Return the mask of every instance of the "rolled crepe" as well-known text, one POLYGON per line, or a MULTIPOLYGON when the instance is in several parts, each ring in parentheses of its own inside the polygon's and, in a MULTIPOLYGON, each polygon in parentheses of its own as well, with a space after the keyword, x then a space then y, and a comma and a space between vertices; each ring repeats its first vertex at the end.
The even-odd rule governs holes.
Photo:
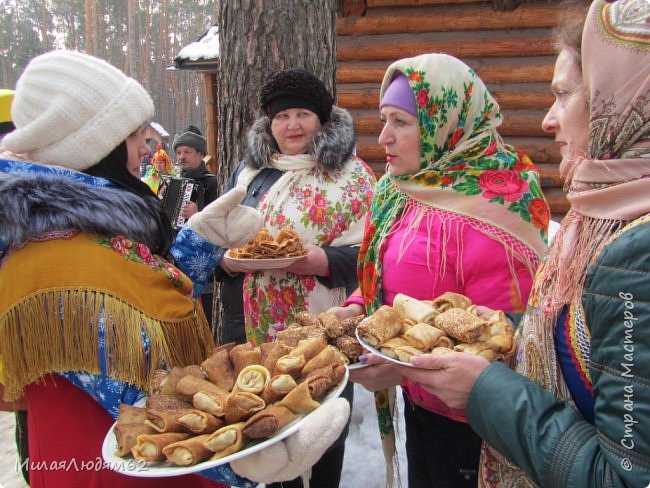
POLYGON ((394 352, 397 356, 397 359, 401 361, 406 363, 410 363, 413 356, 420 355, 426 353, 421 350, 410 345, 402 346, 395 348, 394 352))
POLYGON ((380 345, 379 350, 382 354, 394 359, 399 359, 395 351, 396 348, 411 345, 407 340, 400 336, 396 336, 386 341, 380 345))
POLYGON ((204 441, 205 446, 214 453, 210 459, 213 460, 219 459, 239 451, 244 447, 248 439, 242 432, 245 422, 238 422, 223 427, 208 436, 204 441))
POLYGON ((119 406, 118 418, 117 416, 116 422, 118 425, 123 424, 139 423, 143 423, 147 418, 147 410, 143 407, 139 407, 122 403, 119 406))
POLYGON ((309 384, 306 382, 301 383, 287 394, 283 399, 279 401, 276 405, 281 405, 286 407, 294 413, 297 414, 306 414, 317 408, 321 404, 312 398, 309 388, 309 384))
POLYGON ((317 355, 321 351, 324 349, 327 344, 328 343, 317 338, 309 338, 299 342, 299 343, 288 355, 295 356, 304 356, 306 362, 308 361, 317 355))
POLYGON ((195 434, 201 434, 212 433, 223 425, 223 421, 211 414, 198 409, 192 409, 194 410, 189 410, 178 418, 178 423, 182 425, 186 430, 195 434))
POLYGON ((192 404, 180 398, 174 394, 175 395, 154 395, 147 397, 146 404, 146 409, 165 410, 175 410, 185 408, 192 408, 192 404))
POLYGON ((482 335, 489 332, 488 323, 476 316, 462 309, 456 308, 451 308, 437 316, 435 322, 437 327, 445 331, 446 334, 464 343, 473 343, 479 341, 482 335))
POLYGON ((210 381, 224 390, 229 391, 233 388, 236 377, 229 353, 227 349, 224 348, 219 350, 214 351, 210 357, 201 363, 201 367, 205 372, 210 381))
POLYGON ((345 334, 345 328, 341 321, 336 314, 329 312, 322 312, 317 315, 318 319, 322 325, 330 339, 335 339, 345 334))
POLYGON ((439 312, 430 304, 426 303, 404 294, 399 293, 394 297, 393 304, 393 308, 403 317, 411 319, 418 323, 426 323, 430 325, 434 324, 435 317, 439 312))
POLYGON ((477 343, 457 344, 454 348, 455 351, 464 352, 481 356, 485 358, 491 362, 497 359, 497 353, 491 349, 491 344, 484 342, 479 342, 477 343))
POLYGON ((336 346, 348 359, 350 363, 357 362, 359 356, 363 353, 364 349, 363 347, 355 337, 345 336, 341 336, 336 339, 336 346))
POLYGON ((334 386, 339 383, 345 373, 345 366, 337 363, 333 363, 315 370, 311 372, 304 378, 304 382, 308 383, 311 396, 316 400, 320 400, 334 386))
POLYGON ((222 417, 225 416, 225 410, 226 400, 229 393, 199 390, 193 397, 193 406, 200 410, 207 412, 218 417, 222 417))
POLYGON ((453 348, 442 346, 436 346, 431 350, 430 354, 445 354, 447 353, 454 352, 453 348))
POLYGON ((225 350, 229 352, 231 349, 237 345, 236 342, 227 342, 229 343, 221 344, 218 345, 213 349, 213 353, 217 352, 221 350, 225 350))
POLYGON ((402 321, 398 312, 394 309, 386 305, 382 305, 380 308, 360 322, 357 328, 360 338, 371 346, 375 347, 389 339, 399 334, 402 326, 402 321))
POLYGON ((278 331, 276 335, 276 340, 285 344, 293 348, 297 346, 300 341, 310 338, 320 338, 322 341, 327 342, 327 335, 322 326, 318 325, 316 326, 290 327, 284 330, 278 331))
POLYGON ((172 395, 176 394, 176 384, 185 376, 189 374, 203 379, 205 375, 198 365, 195 367, 176 367, 172 368, 168 375, 166 375, 160 384, 160 394, 172 395))
MULTIPOLYGON (((204 379, 206 378, 206 374, 205 373, 200 366, 201 365, 194 364, 193 365, 189 365, 183 368, 183 372, 184 371, 186 375, 190 375, 195 376, 195 377, 204 379)), ((181 378, 183 377, 182 375, 181 378)))
POLYGON ((322 367, 332 364, 338 363, 343 364, 347 364, 348 362, 347 358, 336 348, 328 345, 324 348, 315 356, 305 364, 301 371, 301 376, 305 376, 314 371, 322 367))
POLYGON ((280 357, 276 363, 273 373, 273 377, 280 374, 288 374, 295 378, 299 378, 302 370, 305 364, 305 359, 303 355, 296 356, 291 354, 280 357))
POLYGON ((160 369, 156 369, 152 375, 152 378, 149 384, 147 391, 148 396, 159 394, 161 393, 162 382, 169 373, 169 370, 160 369))
POLYGON ((229 392, 221 388, 210 381, 202 379, 189 375, 187 375, 178 382, 176 386, 177 393, 193 398, 196 393, 200 391, 208 392, 216 394, 220 394, 227 395, 229 392))
POLYGON ((440 345, 441 340, 445 343, 441 345, 448 345, 450 341, 444 341, 445 338, 448 339, 444 331, 426 323, 417 323, 408 330, 403 336, 404 339, 409 342, 410 345, 424 352, 428 352, 435 346, 440 345))
POLYGON ((282 405, 274 405, 268 407, 249 418, 244 425, 243 432, 249 439, 258 439, 267 438, 273 435, 280 429, 285 426, 298 417, 298 415, 294 413, 286 407, 282 405))
POLYGON ((511 324, 506 320, 501 320, 493 322, 488 321, 489 325, 488 327, 490 336, 501 335, 514 335, 514 330, 511 324))
POLYGON ((114 434, 116 439, 117 447, 116 455, 122 457, 131 454, 131 449, 136 445, 138 436, 144 434, 152 434, 157 432, 150 426, 143 422, 129 423, 120 423, 118 422, 113 429, 114 434))
POLYGON ((266 360, 266 359, 274 347, 276 343, 277 342, 264 342, 259 345, 260 355, 260 359, 259 364, 263 365, 266 360))
POLYGON ((225 418, 227 423, 233 423, 248 419, 250 417, 255 413, 265 408, 266 404, 262 398, 252 393, 246 392, 238 392, 229 394, 226 400, 225 411, 225 418))
POLYGON ((487 342, 492 350, 498 353, 498 358, 508 357, 514 353, 515 346, 514 335, 504 335, 495 335, 491 337, 487 342))
POLYGON ((175 432, 186 432, 186 428, 179 422, 179 417, 191 410, 187 409, 164 410, 152 409, 147 409, 147 418, 144 422, 145 424, 150 426, 156 431, 160 433, 175 432))
POLYGON ((434 299, 432 302, 433 307, 440 312, 443 312, 449 309, 453 308, 466 309, 472 305, 472 301, 467 297, 461 294, 456 293, 452 292, 446 292, 434 299))
POLYGON ((265 343, 259 347, 266 346, 270 346, 268 353, 263 359, 261 364, 270 372, 274 371, 277 361, 281 356, 287 355, 291 352, 292 348, 286 344, 281 342, 276 341, 269 343, 265 343))
POLYGON ((238 376, 234 387, 233 392, 243 391, 258 394, 262 393, 271 378, 271 374, 265 367, 258 364, 250 365, 242 369, 238 376))
POLYGON ((186 433, 164 433, 160 434, 152 434, 150 435, 144 434, 137 437, 136 445, 132 448, 131 453, 136 460, 150 462, 165 460, 165 456, 162 451, 164 447, 172 443, 189 438, 191 436, 186 433))
POLYGON ((178 466, 192 466, 207 459, 212 455, 212 451, 205 447, 204 442, 209 436, 204 434, 175 442, 164 447, 162 451, 166 458, 169 462, 178 466))
POLYGON ((360 315, 351 317, 341 320, 341 324, 343 328, 343 335, 348 336, 355 336, 355 332, 358 325, 365 317, 364 315, 360 315))
POLYGON ((291 375, 285 374, 273 376, 267 384, 261 396, 265 401, 267 405, 276 402, 282 398, 297 386, 295 379, 291 375))
POLYGON ((233 366, 235 378, 239 375, 239 372, 247 366, 253 364, 260 364, 261 352, 259 348, 254 347, 251 343, 247 342, 247 343, 236 345, 229 353, 231 361, 233 366))
POLYGON ((302 311, 297 313, 294 317, 294 321, 301 326, 313 326, 318 327, 322 325, 319 319, 310 312, 306 311, 302 311))

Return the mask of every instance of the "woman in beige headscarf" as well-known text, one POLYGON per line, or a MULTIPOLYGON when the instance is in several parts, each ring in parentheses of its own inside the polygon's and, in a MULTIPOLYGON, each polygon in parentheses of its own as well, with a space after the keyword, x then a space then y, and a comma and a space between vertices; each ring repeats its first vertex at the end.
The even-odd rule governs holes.
POLYGON ((437 356, 420 356, 411 361, 420 368, 400 368, 404 374, 423 384, 453 407, 467 406, 470 426, 492 447, 484 449, 481 464, 483 486, 517 487, 536 486, 646 486, 650 481, 650 414, 646 407, 650 402, 650 328, 645 327, 650 317, 650 247, 650 81, 650 3, 646 0, 595 1, 590 8, 583 34, 582 68, 589 102, 589 146, 585 157, 577 153, 563 162, 562 171, 570 183, 568 197, 571 207, 551 248, 549 258, 540 268, 525 314, 520 325, 514 371, 499 363, 490 364, 478 357, 460 353, 437 356))

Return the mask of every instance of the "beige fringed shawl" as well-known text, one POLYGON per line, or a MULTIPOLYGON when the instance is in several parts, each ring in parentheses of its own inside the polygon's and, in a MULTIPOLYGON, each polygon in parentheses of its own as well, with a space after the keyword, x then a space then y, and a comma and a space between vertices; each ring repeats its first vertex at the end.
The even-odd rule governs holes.
POLYGON ((122 237, 106 238, 77 233, 49 235, 43 240, 30 242, 5 256, 0 269, 0 357, 4 365, 5 400, 11 401, 20 397, 24 387, 48 373, 80 370, 98 374, 104 362, 108 375, 145 390, 154 370, 164 364, 171 366, 198 363, 208 356, 214 345, 206 319, 191 296, 192 282, 175 267, 161 258, 150 253, 147 247, 122 237), (143 345, 143 334, 149 339, 148 351, 143 345), (104 356, 100 357, 100 340, 104 349, 104 356))
MULTIPOLYGON (((590 98, 590 134, 589 159, 570 161, 560 169, 569 182, 568 198, 572 206, 551 246, 548 259, 538 272, 525 316, 518 332, 517 352, 513 368, 555 395, 558 399, 572 403, 556 358, 553 331, 556 319, 565 306, 577 323, 582 323, 588 336, 588 318, 583 314, 581 299, 588 267, 598 256, 607 243, 650 211, 650 102, 650 23, 650 3, 646 0, 619 0, 614 3, 596 0, 590 8, 583 35, 583 76, 590 98)), ((480 487, 514 488, 535 486, 523 472, 484 443, 482 455, 480 487)), ((588 357, 590 345, 588 340, 578 354, 588 357)))

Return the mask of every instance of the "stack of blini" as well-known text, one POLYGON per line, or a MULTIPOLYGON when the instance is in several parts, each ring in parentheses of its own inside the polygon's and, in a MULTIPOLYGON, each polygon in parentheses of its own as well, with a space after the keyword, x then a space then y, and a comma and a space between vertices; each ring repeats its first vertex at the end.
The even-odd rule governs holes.
POLYGON ((397 294, 392 307, 385 305, 359 323, 357 333, 362 342, 391 358, 409 363, 412 356, 427 353, 440 354, 455 351, 467 352, 480 355, 491 361, 508 357, 514 352, 514 330, 503 311, 484 312, 466 296, 451 292, 447 292, 433 300, 418 300, 403 294, 397 294))
POLYGON ((293 347, 279 341, 254 347, 249 343, 238 345, 231 344, 216 348, 211 356, 200 364, 156 372, 144 407, 122 405, 113 431, 118 445, 117 455, 121 457, 132 455, 136 460, 150 462, 167 462, 177 466, 191 466, 204 461, 219 459, 244 449, 251 440, 269 438, 286 425, 317 408, 320 400, 344 379, 346 360, 339 351, 318 338, 307 338, 293 347))

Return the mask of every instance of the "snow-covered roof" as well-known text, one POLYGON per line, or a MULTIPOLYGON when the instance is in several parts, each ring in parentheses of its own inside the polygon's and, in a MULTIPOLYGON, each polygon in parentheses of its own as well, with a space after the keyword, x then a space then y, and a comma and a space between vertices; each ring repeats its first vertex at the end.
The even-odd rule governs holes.
POLYGON ((150 121, 150 126, 162 137, 169 137, 170 135, 164 128, 161 124, 152 121, 151 123, 150 121))
POLYGON ((215 25, 208 29, 198 40, 193 42, 182 48, 174 60, 177 68, 182 67, 183 64, 204 60, 216 60, 219 55, 219 49, 218 26, 215 25))

